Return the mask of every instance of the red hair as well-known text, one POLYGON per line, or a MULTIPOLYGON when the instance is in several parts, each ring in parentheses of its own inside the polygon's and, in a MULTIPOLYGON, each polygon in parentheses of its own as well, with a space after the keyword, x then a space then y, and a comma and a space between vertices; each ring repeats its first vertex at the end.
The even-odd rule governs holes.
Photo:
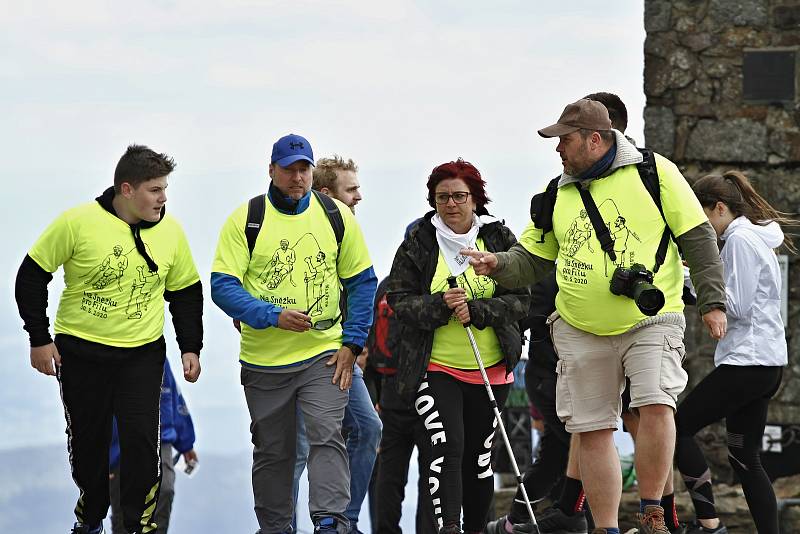
POLYGON ((434 198, 436 186, 442 181, 448 179, 460 179, 465 182, 476 205, 476 212, 481 212, 486 213, 484 206, 491 201, 487 195, 485 189, 486 183, 483 179, 478 169, 470 163, 458 157, 458 160, 442 164, 434 168, 427 180, 428 196, 428 201, 431 207, 435 208, 435 202, 434 198))

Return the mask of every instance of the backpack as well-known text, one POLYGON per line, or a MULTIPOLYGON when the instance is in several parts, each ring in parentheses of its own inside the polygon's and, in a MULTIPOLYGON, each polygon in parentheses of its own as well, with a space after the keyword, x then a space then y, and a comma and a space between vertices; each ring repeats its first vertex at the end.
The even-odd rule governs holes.
MULTIPOLYGON (((665 260, 669 242, 675 238, 664 215, 660 194, 660 186, 654 153, 650 150, 645 148, 637 148, 643 157, 643 161, 636 165, 641 181, 654 202, 665 224, 665 228, 656 253, 656 261, 653 272, 657 272, 665 260)), ((531 200, 530 214, 536 228, 542 230, 542 236, 539 242, 543 243, 545 234, 553 230, 552 218, 557 194, 560 175, 549 182, 545 191, 534 196, 531 200)))
MULTIPOLYGON (((254 249, 257 238, 263 225, 266 206, 266 194, 261 194, 250 199, 248 203, 247 221, 244 229, 250 257, 254 249)), ((337 243, 337 249, 340 248, 344 235, 345 228, 342 216, 337 205, 329 196, 312 189, 312 192, 319 202, 323 205, 329 222, 333 230, 337 243)), ((233 319, 234 327, 241 333, 240 320, 233 319)))
POLYGON ((385 375, 394 375, 397 370, 396 362, 392 355, 389 338, 392 331, 397 329, 394 325, 397 320, 394 312, 388 302, 386 287, 388 279, 384 279, 377 288, 374 306, 374 319, 367 339, 366 346, 369 352, 368 357, 369 364, 378 372, 385 375))
MULTIPOLYGON (((258 236, 264 221, 266 201, 266 195, 262 194, 250 199, 248 204, 247 221, 245 225, 245 235, 247 240, 249 252, 251 257, 258 236)), ((343 238, 345 229, 343 219, 338 207, 332 198, 320 192, 312 189, 312 192, 325 209, 326 215, 333 230, 337 241, 337 248, 340 248, 343 238)))

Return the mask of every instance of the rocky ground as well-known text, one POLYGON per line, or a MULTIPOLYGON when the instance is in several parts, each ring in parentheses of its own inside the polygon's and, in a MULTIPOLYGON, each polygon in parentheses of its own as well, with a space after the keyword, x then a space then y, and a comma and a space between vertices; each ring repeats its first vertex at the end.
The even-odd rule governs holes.
MULTIPOLYGON (((756 530, 753 524, 740 486, 734 485, 718 484, 714 486, 717 509, 721 518, 731 534, 755 534, 756 530)), ((782 534, 800 534, 800 475, 777 480, 774 485, 779 504, 785 499, 796 499, 797 503, 784 505, 780 511, 782 534)), ((635 487, 623 493, 620 509, 620 527, 623 532, 633 527, 633 518, 639 507, 638 495, 635 487)), ((498 515, 505 514, 514 495, 515 487, 498 490, 495 495, 495 509, 498 515)), ((685 491, 678 491, 677 502, 678 516, 683 521, 693 520, 693 512, 688 495, 685 491)))

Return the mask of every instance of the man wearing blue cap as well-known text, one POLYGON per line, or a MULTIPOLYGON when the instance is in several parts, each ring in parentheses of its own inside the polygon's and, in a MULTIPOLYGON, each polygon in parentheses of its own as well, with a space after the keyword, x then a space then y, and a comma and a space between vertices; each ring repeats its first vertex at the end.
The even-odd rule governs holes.
POLYGON ((350 499, 348 460, 341 429, 355 359, 364 345, 372 319, 372 302, 377 282, 362 233, 351 211, 343 204, 311 190, 314 160, 310 142, 298 135, 290 134, 279 139, 273 146, 269 175, 271 180, 267 193, 258 196, 236 209, 222 228, 211 275, 212 299, 228 315, 241 323, 241 379, 251 418, 251 430, 254 447, 252 475, 255 509, 261 534, 289 533, 293 511, 292 484, 296 450, 296 409, 302 410, 309 444, 309 508, 316 532, 349 533, 350 527, 344 513, 350 499), (340 284, 346 289, 347 299, 345 321, 340 310, 340 284), (275 265, 288 257, 294 258, 290 269, 275 265))

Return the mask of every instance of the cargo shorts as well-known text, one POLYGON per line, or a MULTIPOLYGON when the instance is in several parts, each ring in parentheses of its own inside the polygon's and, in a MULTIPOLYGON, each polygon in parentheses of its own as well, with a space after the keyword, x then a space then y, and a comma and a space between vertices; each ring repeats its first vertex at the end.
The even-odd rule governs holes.
POLYGON ((621 395, 625 387, 625 376, 630 380, 631 410, 644 406, 659 404, 675 408, 678 395, 687 387, 688 375, 681 365, 686 354, 683 340, 684 328, 674 324, 650 324, 614 336, 598 336, 573 327, 554 312, 548 320, 555 349, 558 355, 556 404, 557 414, 571 434, 606 429, 616 429, 622 408, 621 395))

